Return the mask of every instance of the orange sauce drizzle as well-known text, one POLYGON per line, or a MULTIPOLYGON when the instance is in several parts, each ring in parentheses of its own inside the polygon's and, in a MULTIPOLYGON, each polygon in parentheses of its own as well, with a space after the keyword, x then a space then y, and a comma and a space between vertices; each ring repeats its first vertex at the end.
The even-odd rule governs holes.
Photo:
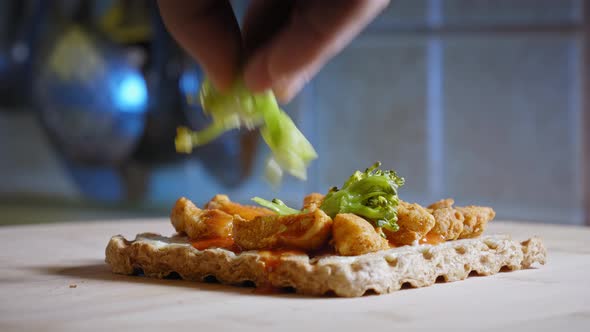
POLYGON ((260 250, 258 253, 262 262, 264 263, 264 266, 267 273, 271 273, 276 270, 276 269, 281 263, 283 258, 288 256, 295 255, 307 255, 304 251, 288 249, 275 249, 273 250, 260 250))
POLYGON ((423 238, 419 240, 419 244, 425 244, 436 245, 441 243, 445 241, 444 237, 442 235, 430 232, 426 234, 423 238))

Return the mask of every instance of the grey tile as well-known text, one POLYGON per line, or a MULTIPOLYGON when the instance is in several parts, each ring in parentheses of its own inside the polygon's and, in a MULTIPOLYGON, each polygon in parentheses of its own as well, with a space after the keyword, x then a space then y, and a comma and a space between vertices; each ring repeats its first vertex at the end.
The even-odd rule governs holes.
POLYGON ((317 175, 314 179, 313 189, 323 191, 334 185, 340 186, 354 170, 366 168, 378 159, 388 168, 394 168, 408 180, 403 194, 415 200, 425 196, 427 184, 426 126, 425 122, 426 94, 426 42, 417 39, 361 38, 326 66, 314 81, 314 113, 317 118, 315 136, 320 157, 317 163, 317 175))
POLYGON ((580 223, 581 199, 579 187, 579 139, 577 124, 579 113, 579 70, 578 65, 580 43, 573 37, 534 34, 505 37, 481 37, 445 38, 444 43, 444 123, 445 189, 449 196, 456 196, 461 203, 474 203, 489 204, 498 208, 500 217, 571 223, 580 223))
POLYGON ((517 1, 511 0, 442 0, 443 16, 445 23, 458 24, 525 24, 537 23, 550 24, 565 22, 580 22, 582 18, 581 12, 582 0, 521 0, 517 1))
POLYGON ((426 22, 428 7, 428 0, 397 0, 395 1, 391 1, 389 5, 375 20, 372 24, 372 27, 403 25, 424 25, 426 22))

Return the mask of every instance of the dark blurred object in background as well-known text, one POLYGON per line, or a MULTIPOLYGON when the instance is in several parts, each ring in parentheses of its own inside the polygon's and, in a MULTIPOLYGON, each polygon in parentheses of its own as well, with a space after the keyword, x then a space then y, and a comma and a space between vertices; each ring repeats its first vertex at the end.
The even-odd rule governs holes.
POLYGON ((200 69, 175 43, 165 30, 154 1, 129 0, 109 1, 60 0, 56 1, 6 1, 2 3, 2 38, 0 58, 1 106, 22 109, 30 107, 37 113, 43 127, 61 157, 63 164, 84 196, 102 201, 140 201, 145 198, 151 170, 162 165, 178 163, 196 157, 207 171, 223 186, 231 188, 244 181, 251 171, 257 137, 251 133, 230 132, 208 146, 197 150, 193 157, 175 153, 173 141, 177 125, 188 125, 194 128, 203 128, 209 120, 203 116, 196 97, 202 76, 200 69))
POLYGON ((42 12, 41 0, 30 0, 14 1, 0 1, 0 107, 17 107, 27 105, 30 101, 31 64, 38 38, 40 34, 38 20, 42 12))

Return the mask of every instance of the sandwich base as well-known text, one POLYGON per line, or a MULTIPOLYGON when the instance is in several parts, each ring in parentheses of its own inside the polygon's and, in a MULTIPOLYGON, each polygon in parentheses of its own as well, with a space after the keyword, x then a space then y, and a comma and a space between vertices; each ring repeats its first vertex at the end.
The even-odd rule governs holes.
POLYGON ((247 251, 239 253, 219 248, 200 250, 195 249, 188 238, 182 236, 164 237, 157 234, 143 233, 136 236, 135 240, 129 241, 120 235, 111 237, 106 249, 106 260, 114 273, 130 275, 142 273, 148 277, 163 278, 175 273, 185 280, 201 281, 212 276, 222 283, 239 285, 250 281, 258 287, 292 288, 299 294, 316 295, 333 294, 344 297, 357 297, 369 293, 385 294, 398 290, 407 283, 413 287, 423 287, 432 285, 438 280, 449 282, 466 279, 472 271, 480 275, 492 275, 503 269, 516 270, 528 268, 536 264, 546 264, 546 250, 540 238, 534 237, 520 243, 503 234, 447 242, 436 245, 405 246, 357 256, 344 256, 328 255, 311 257, 303 253, 284 251, 247 251))

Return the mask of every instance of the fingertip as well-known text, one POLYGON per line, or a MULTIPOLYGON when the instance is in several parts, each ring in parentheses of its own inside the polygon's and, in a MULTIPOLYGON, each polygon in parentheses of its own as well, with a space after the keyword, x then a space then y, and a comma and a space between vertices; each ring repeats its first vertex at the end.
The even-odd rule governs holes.
POLYGON ((208 77, 215 88, 217 90, 221 92, 225 92, 230 89, 234 81, 234 77, 226 77, 207 73, 206 76, 208 77))
POLYGON ((272 79, 269 71, 268 64, 268 56, 263 52, 258 52, 258 54, 254 55, 250 61, 246 65, 244 71, 244 83, 251 91, 256 92, 261 92, 268 89, 272 88, 272 79))
POLYGON ((306 83, 305 79, 301 77, 293 79, 287 80, 283 80, 278 82, 273 85, 273 91, 280 103, 288 103, 299 93, 306 83))

